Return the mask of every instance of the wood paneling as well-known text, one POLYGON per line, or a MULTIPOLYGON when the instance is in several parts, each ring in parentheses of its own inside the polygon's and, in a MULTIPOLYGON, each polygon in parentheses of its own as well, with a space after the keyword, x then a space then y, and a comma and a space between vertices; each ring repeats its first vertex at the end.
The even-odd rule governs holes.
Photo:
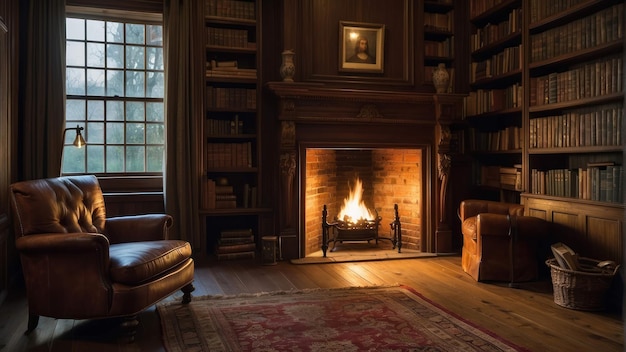
POLYGON ((355 83, 362 86, 386 85, 406 87, 414 87, 415 58, 414 49, 415 14, 417 11, 413 0, 391 1, 367 0, 302 0, 298 15, 285 14, 285 28, 299 28, 299 37, 296 44, 296 70, 301 73, 297 78, 302 81, 314 81, 332 83, 355 83), (339 52, 340 46, 339 21, 345 21, 361 23, 381 24, 385 26, 384 49, 384 62, 383 73, 359 73, 339 72, 339 52))
POLYGON ((557 238, 568 245, 583 256, 601 260, 612 260, 622 263, 623 255, 624 205, 614 204, 598 207, 596 202, 590 202, 571 200, 547 199, 530 195, 522 195, 522 202, 525 206, 525 210, 527 214, 540 217, 552 222, 557 225, 557 238))

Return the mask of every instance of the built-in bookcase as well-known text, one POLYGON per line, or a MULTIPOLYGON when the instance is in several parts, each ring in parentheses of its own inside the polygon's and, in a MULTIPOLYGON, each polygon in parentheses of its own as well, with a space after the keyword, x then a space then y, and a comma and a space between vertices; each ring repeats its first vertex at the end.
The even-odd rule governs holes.
POLYGON ((475 0, 470 3, 472 32, 469 36, 471 48, 470 83, 471 91, 466 101, 467 120, 471 122, 467 135, 477 163, 476 184, 488 182, 493 187, 497 187, 496 167, 514 166, 521 174, 519 200, 526 206, 526 213, 562 225, 561 240, 583 255, 601 259, 622 260, 624 199, 623 151, 624 111, 624 1, 605 0, 507 1, 475 0))
POLYGON ((510 201, 519 201, 519 195, 524 185, 520 182, 510 182, 509 170, 514 169, 521 179, 522 152, 524 143, 524 131, 522 127, 523 86, 522 82, 523 50, 522 32, 523 24, 522 1, 495 1, 476 0, 470 2, 470 19, 472 30, 469 36, 470 48, 470 63, 469 67, 470 91, 465 101, 466 119, 469 123, 468 134, 469 149, 474 157, 474 184, 481 188, 483 194, 492 193, 492 198, 510 201))
POLYGON ((218 259, 255 257, 256 248, 260 248, 260 214, 269 213, 269 209, 263 208, 259 190, 261 167, 259 160, 262 134, 259 123, 261 107, 259 83, 260 79, 260 34, 259 24, 260 0, 204 0, 205 26, 205 63, 206 67, 205 88, 205 114, 202 121, 203 176, 201 181, 200 214, 206 241, 203 250, 210 255, 217 254, 218 259), (230 236, 238 233, 245 233, 245 236, 230 236))
POLYGON ((455 15, 453 0, 426 0, 424 3, 424 71, 425 83, 432 84, 433 71, 441 64, 444 64, 450 76, 450 81, 447 93, 453 93, 455 85, 455 42, 454 29, 455 15))

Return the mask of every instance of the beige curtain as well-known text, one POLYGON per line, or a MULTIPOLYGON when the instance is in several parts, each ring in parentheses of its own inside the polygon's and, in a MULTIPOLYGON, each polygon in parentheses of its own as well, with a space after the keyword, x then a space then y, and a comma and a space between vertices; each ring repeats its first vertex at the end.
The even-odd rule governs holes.
POLYGON ((195 0, 164 0, 164 38, 166 73, 166 141, 165 204, 166 212, 174 217, 173 236, 190 241, 196 253, 201 251, 201 239, 198 210, 199 202, 199 188, 198 183, 202 176, 199 170, 201 139, 198 134, 200 130, 200 122, 203 117, 204 75, 204 38, 202 2, 195 0))
POLYGON ((21 63, 21 78, 24 84, 21 86, 22 104, 19 126, 20 133, 19 148, 21 165, 19 165, 20 179, 33 179, 58 176, 60 172, 61 155, 63 142, 62 136, 65 120, 65 0, 50 0, 44 1, 32 0, 21 5, 21 11, 25 12, 26 24, 26 35, 22 37, 25 41, 24 46, 26 54, 21 63))

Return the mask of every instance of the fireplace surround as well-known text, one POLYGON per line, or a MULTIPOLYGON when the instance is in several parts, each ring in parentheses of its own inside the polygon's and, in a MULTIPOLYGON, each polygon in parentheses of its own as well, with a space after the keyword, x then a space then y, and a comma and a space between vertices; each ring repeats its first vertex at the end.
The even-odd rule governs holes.
MULTIPOLYGON (((286 259, 302 258, 315 247, 318 251, 322 246, 320 221, 321 204, 317 211, 317 226, 320 233, 319 243, 311 241, 312 235, 307 233, 307 174, 307 154, 315 150, 388 150, 419 151, 421 160, 419 169, 414 170, 420 181, 420 192, 407 198, 419 204, 419 238, 414 247, 424 252, 451 252, 450 215, 446 205, 447 185, 451 163, 450 148, 450 125, 461 120, 462 95, 399 91, 344 89, 313 83, 283 82, 269 82, 266 87, 277 97, 277 134, 279 149, 279 197, 277 207, 277 229, 282 257, 286 259)), ((400 220, 403 216, 402 204, 398 204, 400 220)), ((392 217, 382 225, 392 221, 392 217)), ((393 204, 384 205, 393 208, 393 204)))

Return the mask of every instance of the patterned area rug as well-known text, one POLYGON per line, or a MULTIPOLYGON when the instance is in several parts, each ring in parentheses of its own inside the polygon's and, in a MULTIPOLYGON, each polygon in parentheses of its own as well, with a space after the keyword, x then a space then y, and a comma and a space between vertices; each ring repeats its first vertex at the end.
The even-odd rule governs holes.
POLYGON ((381 287, 326 289, 267 293, 255 295, 195 297, 189 305, 183 305, 178 302, 161 303, 156 307, 161 318, 165 347, 169 352, 187 351, 404 351, 526 351, 521 348, 457 316, 427 299, 413 289, 405 286, 392 287, 381 287))

